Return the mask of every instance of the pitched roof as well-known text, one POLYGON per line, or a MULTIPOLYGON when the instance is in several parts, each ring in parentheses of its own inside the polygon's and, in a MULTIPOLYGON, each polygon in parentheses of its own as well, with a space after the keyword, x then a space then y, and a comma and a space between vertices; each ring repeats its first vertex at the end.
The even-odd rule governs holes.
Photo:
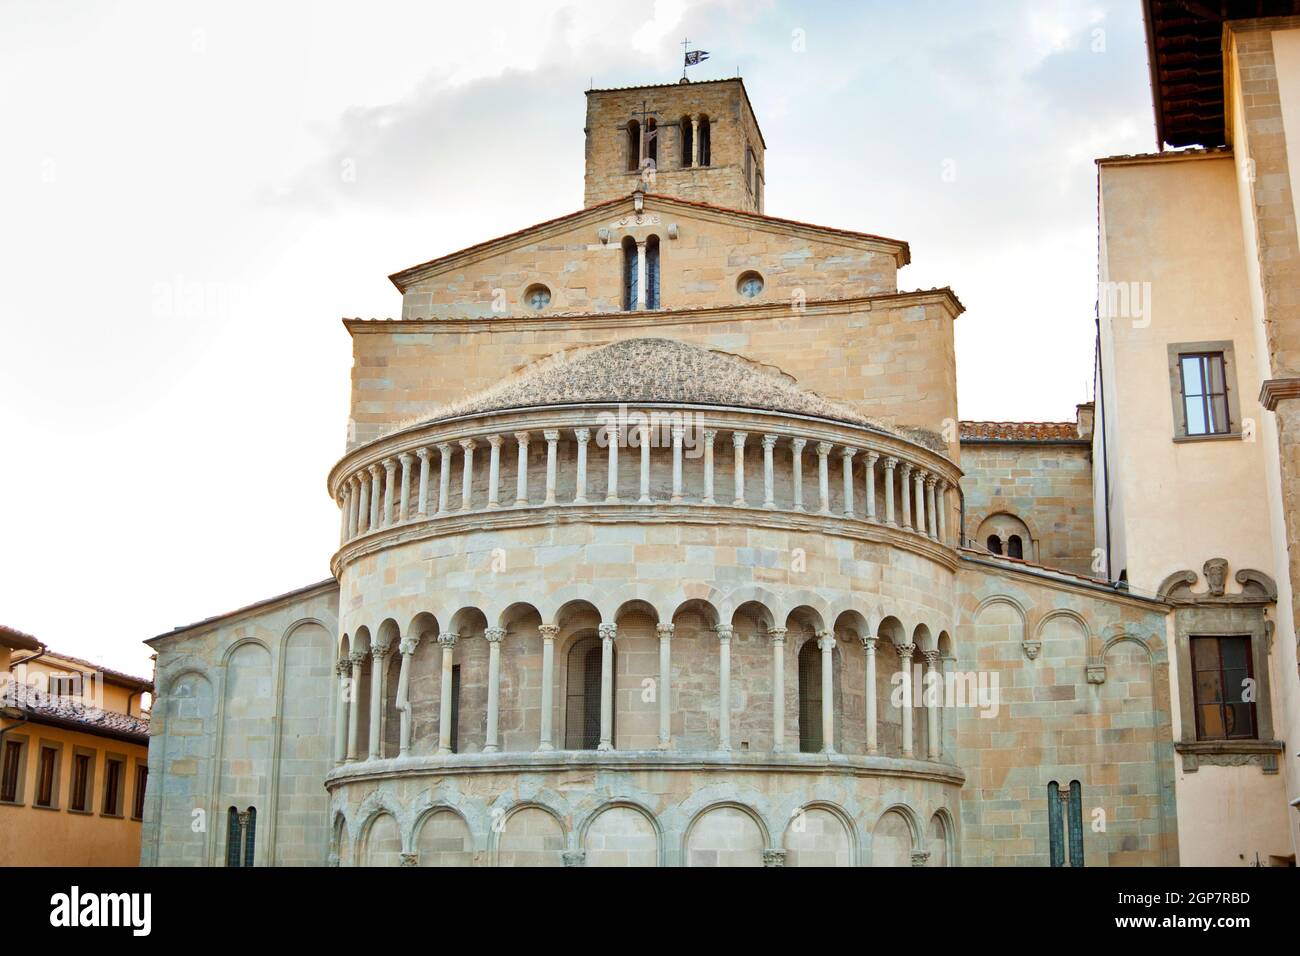
POLYGON ((742 406, 840 420, 884 430, 853 407, 824 398, 797 385, 777 370, 766 368, 732 355, 665 338, 630 338, 599 347, 572 349, 540 360, 514 375, 460 401, 438 408, 426 422, 492 411, 536 406, 615 402, 742 406))
POLYGON ((998 441, 1007 442, 1040 442, 1087 441, 1079 436, 1077 422, 1007 422, 961 421, 960 426, 960 441, 965 442, 998 441))
MULTIPOLYGON (((401 291, 428 272, 465 257, 472 256, 494 246, 507 244, 531 234, 597 212, 632 202, 632 193, 600 202, 455 251, 395 272, 389 276, 390 281, 401 291)), ((900 266, 910 264, 910 248, 906 242, 873 234, 820 225, 654 193, 647 193, 644 200, 732 216, 741 217, 759 223, 811 230, 822 234, 862 242, 881 243, 895 247, 900 266)))
POLYGON ((115 683, 128 685, 142 689, 153 689, 153 680, 132 675, 106 667, 102 665, 53 650, 48 648, 45 653, 46 658, 70 663, 87 671, 100 674, 107 680, 115 683))
POLYGON ((20 681, 10 681, 2 697, 5 704, 23 711, 34 721, 148 745, 149 719, 87 706, 80 700, 60 695, 52 695, 20 681))
POLYGON ((43 646, 39 640, 31 635, 13 628, 0 624, 0 646, 6 646, 16 650, 38 650, 43 646))

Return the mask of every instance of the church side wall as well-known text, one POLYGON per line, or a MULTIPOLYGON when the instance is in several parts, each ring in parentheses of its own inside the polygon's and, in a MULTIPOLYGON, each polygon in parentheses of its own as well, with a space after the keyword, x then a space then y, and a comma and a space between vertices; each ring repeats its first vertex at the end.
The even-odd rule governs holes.
POLYGON ((255 610, 150 642, 157 649, 156 693, 150 724, 149 770, 140 861, 142 865, 219 865, 225 862, 227 810, 256 810, 255 852, 257 865, 325 864, 327 849, 328 800, 323 780, 332 766, 336 677, 337 586, 332 582, 255 610))

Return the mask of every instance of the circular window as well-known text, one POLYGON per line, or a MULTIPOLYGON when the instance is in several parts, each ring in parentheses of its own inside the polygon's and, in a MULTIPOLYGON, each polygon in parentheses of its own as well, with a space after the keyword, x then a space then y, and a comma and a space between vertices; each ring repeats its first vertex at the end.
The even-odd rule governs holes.
POLYGON ((750 271, 742 274, 738 280, 737 287, 739 294, 746 298, 755 298, 760 294, 764 286, 763 276, 756 272, 750 271))
POLYGON ((534 311, 544 310, 551 302, 551 293, 548 287, 542 284, 535 284, 527 288, 524 294, 525 304, 534 311))

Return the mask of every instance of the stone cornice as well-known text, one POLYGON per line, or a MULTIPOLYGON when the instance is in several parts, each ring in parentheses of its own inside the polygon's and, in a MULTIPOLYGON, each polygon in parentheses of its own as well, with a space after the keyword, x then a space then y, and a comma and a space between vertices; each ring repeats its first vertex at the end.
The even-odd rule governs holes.
POLYGON ((350 334, 464 333, 471 332, 542 331, 642 328, 652 325, 656 328, 674 325, 762 320, 789 320, 792 316, 834 314, 869 311, 877 307, 892 308, 940 305, 954 321, 964 312, 964 306, 949 287, 935 289, 906 291, 847 298, 808 300, 796 313, 786 300, 744 305, 739 304, 682 309, 549 314, 438 319, 367 319, 343 317, 342 321, 350 334))
POLYGON ((1277 406, 1281 401, 1300 398, 1300 378, 1277 378, 1264 381, 1260 390, 1259 401, 1267 411, 1276 411, 1277 406))
POLYGON ((533 505, 447 514, 369 531, 346 543, 331 557, 330 567, 337 577, 346 565, 377 552, 408 543, 452 535, 558 524, 733 525, 807 532, 885 544, 925 557, 955 572, 960 564, 955 550, 918 533, 863 519, 807 512, 765 510, 759 503, 740 508, 731 505, 657 502, 650 504, 589 502, 585 504, 533 505))
POLYGON ((157 642, 183 634, 223 625, 242 617, 254 614, 263 614, 277 606, 311 598, 331 592, 337 593, 339 586, 336 578, 332 577, 326 580, 254 603, 246 606, 187 625, 179 626, 170 631, 145 640, 144 643, 152 646, 157 642))
POLYGON ((1069 578, 1061 576, 1069 572, 1058 572, 1045 568, 1012 566, 974 556, 972 552, 961 552, 959 556, 959 564, 983 571, 992 571, 1047 587, 1095 598, 1102 597, 1115 602, 1159 613, 1168 613, 1173 610, 1170 605, 1158 599, 1119 590, 1100 581, 1092 581, 1082 578, 1069 578))
POLYGON ((325 786, 331 790, 345 784, 434 774, 440 777, 467 775, 563 772, 579 769, 607 771, 687 771, 791 773, 918 779, 959 786, 965 783, 965 773, 955 765, 905 758, 817 753, 780 753, 637 751, 556 751, 516 753, 486 753, 424 756, 361 761, 334 767, 326 777, 325 786))

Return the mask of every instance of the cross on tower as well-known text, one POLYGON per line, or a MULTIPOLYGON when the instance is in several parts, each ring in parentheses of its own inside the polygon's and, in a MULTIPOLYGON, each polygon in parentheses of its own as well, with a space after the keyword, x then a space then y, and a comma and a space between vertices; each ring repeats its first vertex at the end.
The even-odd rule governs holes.
POLYGON ((631 115, 636 118, 639 118, 642 128, 645 129, 647 118, 651 116, 657 116, 660 111, 649 111, 647 101, 643 100, 642 111, 633 110, 631 115))

